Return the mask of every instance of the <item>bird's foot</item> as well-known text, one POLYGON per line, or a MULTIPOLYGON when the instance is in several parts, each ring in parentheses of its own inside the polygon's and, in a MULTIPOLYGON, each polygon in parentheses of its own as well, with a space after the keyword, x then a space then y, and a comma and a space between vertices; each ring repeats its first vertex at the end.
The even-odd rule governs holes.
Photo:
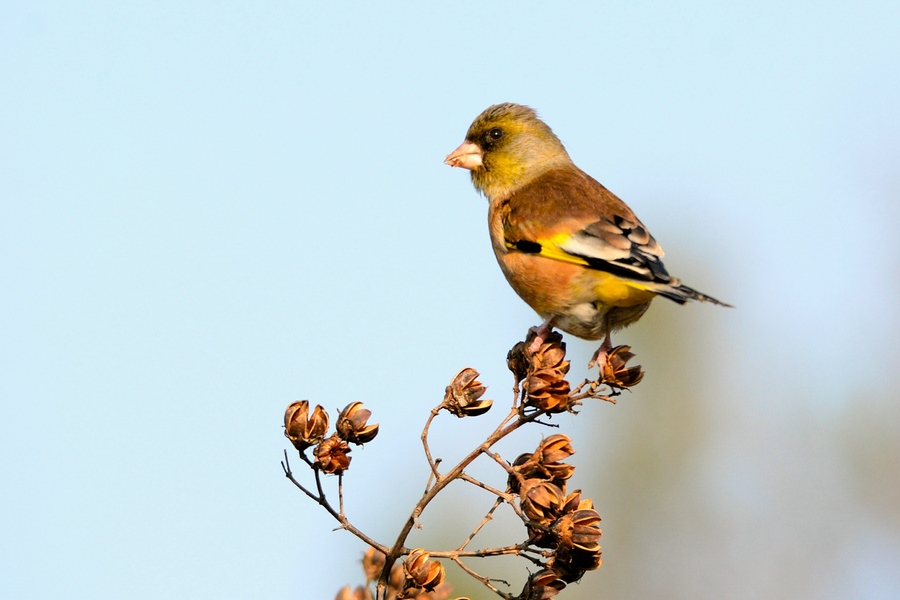
POLYGON ((533 354, 537 352, 543 344, 545 340, 545 334, 537 333, 532 341, 532 343, 528 346, 527 351, 529 354, 533 354))
POLYGON ((589 363, 588 368, 592 368, 596 365, 599 365, 602 374, 604 365, 608 364, 609 354, 612 349, 610 336, 608 334, 601 345, 593 355, 589 363))
POLYGON ((533 332, 535 336, 532 341, 527 350, 528 354, 533 354, 539 350, 546 340, 552 331, 553 325, 553 317, 549 317, 539 326, 530 328, 528 332, 533 332))

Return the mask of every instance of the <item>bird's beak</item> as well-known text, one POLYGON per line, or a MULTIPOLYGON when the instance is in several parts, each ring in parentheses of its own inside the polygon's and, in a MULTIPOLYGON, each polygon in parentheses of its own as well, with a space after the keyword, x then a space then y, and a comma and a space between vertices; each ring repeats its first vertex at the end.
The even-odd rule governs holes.
POLYGON ((472 170, 483 165, 482 159, 483 155, 482 151, 476 144, 466 141, 447 156, 444 163, 452 167, 459 167, 472 170))

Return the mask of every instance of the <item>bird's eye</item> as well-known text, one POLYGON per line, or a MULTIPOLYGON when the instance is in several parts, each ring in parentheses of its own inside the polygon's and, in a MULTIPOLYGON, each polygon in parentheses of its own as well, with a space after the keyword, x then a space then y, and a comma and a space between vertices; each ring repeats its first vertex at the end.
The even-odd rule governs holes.
POLYGON ((500 139, 503 135, 503 131, 499 128, 492 128, 489 132, 489 136, 491 140, 495 141, 500 139))

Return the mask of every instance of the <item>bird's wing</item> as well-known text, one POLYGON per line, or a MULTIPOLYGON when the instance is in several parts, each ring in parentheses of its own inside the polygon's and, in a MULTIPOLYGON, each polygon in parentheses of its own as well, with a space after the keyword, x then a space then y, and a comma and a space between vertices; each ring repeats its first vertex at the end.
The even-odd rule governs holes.
POLYGON ((661 260, 663 253, 660 246, 639 221, 617 215, 610 218, 602 217, 579 230, 567 233, 558 233, 547 238, 540 238, 536 241, 541 247, 541 255, 558 260, 579 264, 627 279, 658 283, 670 283, 671 279, 661 260))
POLYGON ((503 233, 507 250, 535 254, 607 272, 627 280, 638 282, 669 284, 675 281, 667 272, 662 262, 663 250, 646 228, 622 201, 600 184, 576 168, 549 172, 513 194, 509 202, 509 211, 504 221, 503 233))

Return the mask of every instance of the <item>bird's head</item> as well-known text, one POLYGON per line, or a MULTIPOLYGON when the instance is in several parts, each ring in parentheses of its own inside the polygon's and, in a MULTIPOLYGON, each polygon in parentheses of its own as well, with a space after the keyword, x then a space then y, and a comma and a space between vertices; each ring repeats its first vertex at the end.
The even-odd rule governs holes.
POLYGON ((511 103, 490 106, 476 118, 469 128, 464 143, 445 158, 445 164, 470 170, 474 186, 490 200, 505 198, 517 189, 548 170, 571 161, 563 145, 552 131, 530 107, 511 103))

